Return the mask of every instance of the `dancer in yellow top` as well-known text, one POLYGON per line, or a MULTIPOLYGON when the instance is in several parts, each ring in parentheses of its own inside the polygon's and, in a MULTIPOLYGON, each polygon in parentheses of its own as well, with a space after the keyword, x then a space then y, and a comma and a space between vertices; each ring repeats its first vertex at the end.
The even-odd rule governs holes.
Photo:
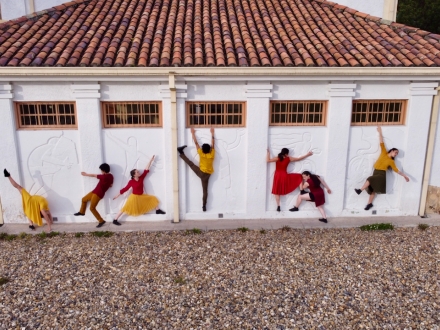
POLYGON ((197 149, 197 151, 200 157, 199 166, 197 166, 191 161, 187 157, 184 153, 184 149, 188 146, 185 145, 177 148, 181 158, 187 163, 194 172, 201 180, 203 192, 203 201, 202 208, 205 213, 206 208, 208 193, 208 185, 209 179, 211 175, 214 171, 213 164, 215 156, 214 143, 214 128, 210 128, 211 136, 211 145, 206 143, 200 146, 195 135, 195 129, 191 128, 192 137, 197 149))
POLYGON ((47 200, 43 196, 35 195, 31 196, 26 190, 15 182, 8 171, 4 168, 4 176, 8 178, 13 187, 17 189, 21 193, 22 197, 23 210, 30 223, 29 228, 35 230, 34 224, 41 226, 43 225, 42 218, 46 220, 48 227, 47 233, 51 231, 51 226, 53 223, 53 218, 50 212, 47 200))
POLYGON ((382 130, 379 125, 377 128, 379 134, 381 153, 378 159, 374 165, 374 171, 372 176, 368 177, 363 186, 359 189, 355 189, 355 192, 359 195, 362 191, 366 189, 369 195, 369 200, 365 210, 368 210, 373 207, 372 202, 376 194, 386 194, 386 170, 390 167, 397 173, 405 178, 406 182, 410 181, 408 177, 396 167, 394 160, 397 155, 398 155, 399 151, 397 148, 392 148, 387 151, 383 140, 382 130))

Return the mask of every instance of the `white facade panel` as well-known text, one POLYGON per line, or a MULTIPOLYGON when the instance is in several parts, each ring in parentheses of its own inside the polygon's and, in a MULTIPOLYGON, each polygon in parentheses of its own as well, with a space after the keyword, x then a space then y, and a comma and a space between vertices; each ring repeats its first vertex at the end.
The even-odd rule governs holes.
POLYGON ((42 83, 40 82, 28 82, 24 83, 20 82, 21 83, 15 83, 13 87, 14 91, 14 101, 24 102, 29 101, 51 101, 55 102, 68 101, 76 101, 72 91, 70 82, 46 82, 42 83))

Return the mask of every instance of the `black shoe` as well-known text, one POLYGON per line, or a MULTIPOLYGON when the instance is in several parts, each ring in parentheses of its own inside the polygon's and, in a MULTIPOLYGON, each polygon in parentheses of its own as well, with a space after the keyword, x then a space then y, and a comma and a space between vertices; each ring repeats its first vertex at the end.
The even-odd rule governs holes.
POLYGON ((78 212, 73 215, 75 216, 84 216, 85 214, 78 212))
POLYGON ((360 195, 362 191, 361 189, 355 189, 357 188, 354 189, 357 194, 360 195))
MULTIPOLYGON (((113 222, 114 225, 120 226, 122 224, 118 222, 119 221, 114 219, 113 222)), ((99 225, 98 226, 99 228, 99 225)))
POLYGON ((371 204, 367 204, 364 210, 368 210, 372 208, 373 206, 373 204, 369 203, 371 204))
POLYGON ((31 230, 35 230, 36 229, 34 225, 29 225, 29 227, 31 230))
POLYGON ((10 177, 10 173, 5 169, 4 170, 4 176, 6 177, 10 177))
POLYGON ((156 212, 156 214, 165 214, 167 213, 161 210, 162 209, 157 209, 156 212))
POLYGON ((277 212, 278 212, 282 211, 280 210, 280 206, 277 207, 277 212))
POLYGON ((300 190, 300 195, 308 194, 307 193, 307 191, 305 190, 300 190))
POLYGON ((202 207, 204 213, 205 211, 206 213, 206 206, 205 205, 202 207))
POLYGON ((288 210, 292 212, 299 211, 298 207, 294 207, 288 210))
POLYGON ((101 222, 95 227, 99 228, 103 226, 106 222, 107 221, 102 221, 104 222, 101 222))
POLYGON ((4 226, 2 225, 4 224, 0 224, 0 227, 4 226))
POLYGON ((321 219, 317 219, 321 222, 327 223, 328 222, 326 218, 319 218, 321 219))
POLYGON ((184 153, 183 150, 188 146, 186 145, 180 147, 178 147, 177 150, 179 153, 179 154, 183 154, 184 153))

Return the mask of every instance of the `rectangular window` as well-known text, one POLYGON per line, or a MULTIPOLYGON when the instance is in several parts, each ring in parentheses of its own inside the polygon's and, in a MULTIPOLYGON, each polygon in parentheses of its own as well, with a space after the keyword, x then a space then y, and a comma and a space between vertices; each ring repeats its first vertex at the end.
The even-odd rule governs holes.
POLYGON ((325 124, 327 101, 271 101, 270 106, 270 126, 324 126, 325 124))
POLYGON ((161 102, 102 102, 103 123, 105 128, 130 127, 162 127, 162 119, 161 102))
POLYGON ((16 103, 16 107, 18 124, 18 128, 23 129, 29 128, 34 129, 61 129, 76 128, 77 126, 76 118, 75 103, 59 102, 44 103, 42 102, 28 102, 24 103, 20 102, 21 103, 16 103))
POLYGON ((188 127, 241 127, 245 126, 245 102, 187 102, 187 123, 188 127))
POLYGON ((353 102, 351 123, 353 126, 378 125, 404 125, 406 106, 406 100, 355 100, 353 102))

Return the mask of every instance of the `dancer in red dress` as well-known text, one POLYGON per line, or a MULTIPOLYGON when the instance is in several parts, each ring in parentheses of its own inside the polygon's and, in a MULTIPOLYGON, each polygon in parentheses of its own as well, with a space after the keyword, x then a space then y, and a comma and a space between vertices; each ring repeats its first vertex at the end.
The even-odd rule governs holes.
POLYGON ((288 194, 293 191, 299 186, 302 181, 302 176, 298 173, 287 173, 287 168, 290 162, 299 161, 314 154, 310 151, 305 155, 296 158, 288 156, 289 152, 289 149, 283 148, 277 157, 271 158, 269 148, 267 151, 267 163, 276 162, 276 168, 273 183, 272 192, 275 196, 276 201, 277 205, 277 211, 280 212, 280 195, 284 195, 288 194))
POLYGON ((330 194, 331 190, 323 179, 319 176, 311 174, 309 171, 305 171, 301 174, 304 181, 300 186, 301 192, 297 199, 296 206, 288 210, 294 212, 299 210, 299 206, 303 200, 310 201, 314 201, 316 206, 320 212, 323 218, 321 218, 318 220, 327 224, 327 219, 323 205, 325 202, 325 196, 324 191, 321 187, 321 184, 326 188, 328 193, 330 194), (308 188, 310 192, 304 190, 308 188))

